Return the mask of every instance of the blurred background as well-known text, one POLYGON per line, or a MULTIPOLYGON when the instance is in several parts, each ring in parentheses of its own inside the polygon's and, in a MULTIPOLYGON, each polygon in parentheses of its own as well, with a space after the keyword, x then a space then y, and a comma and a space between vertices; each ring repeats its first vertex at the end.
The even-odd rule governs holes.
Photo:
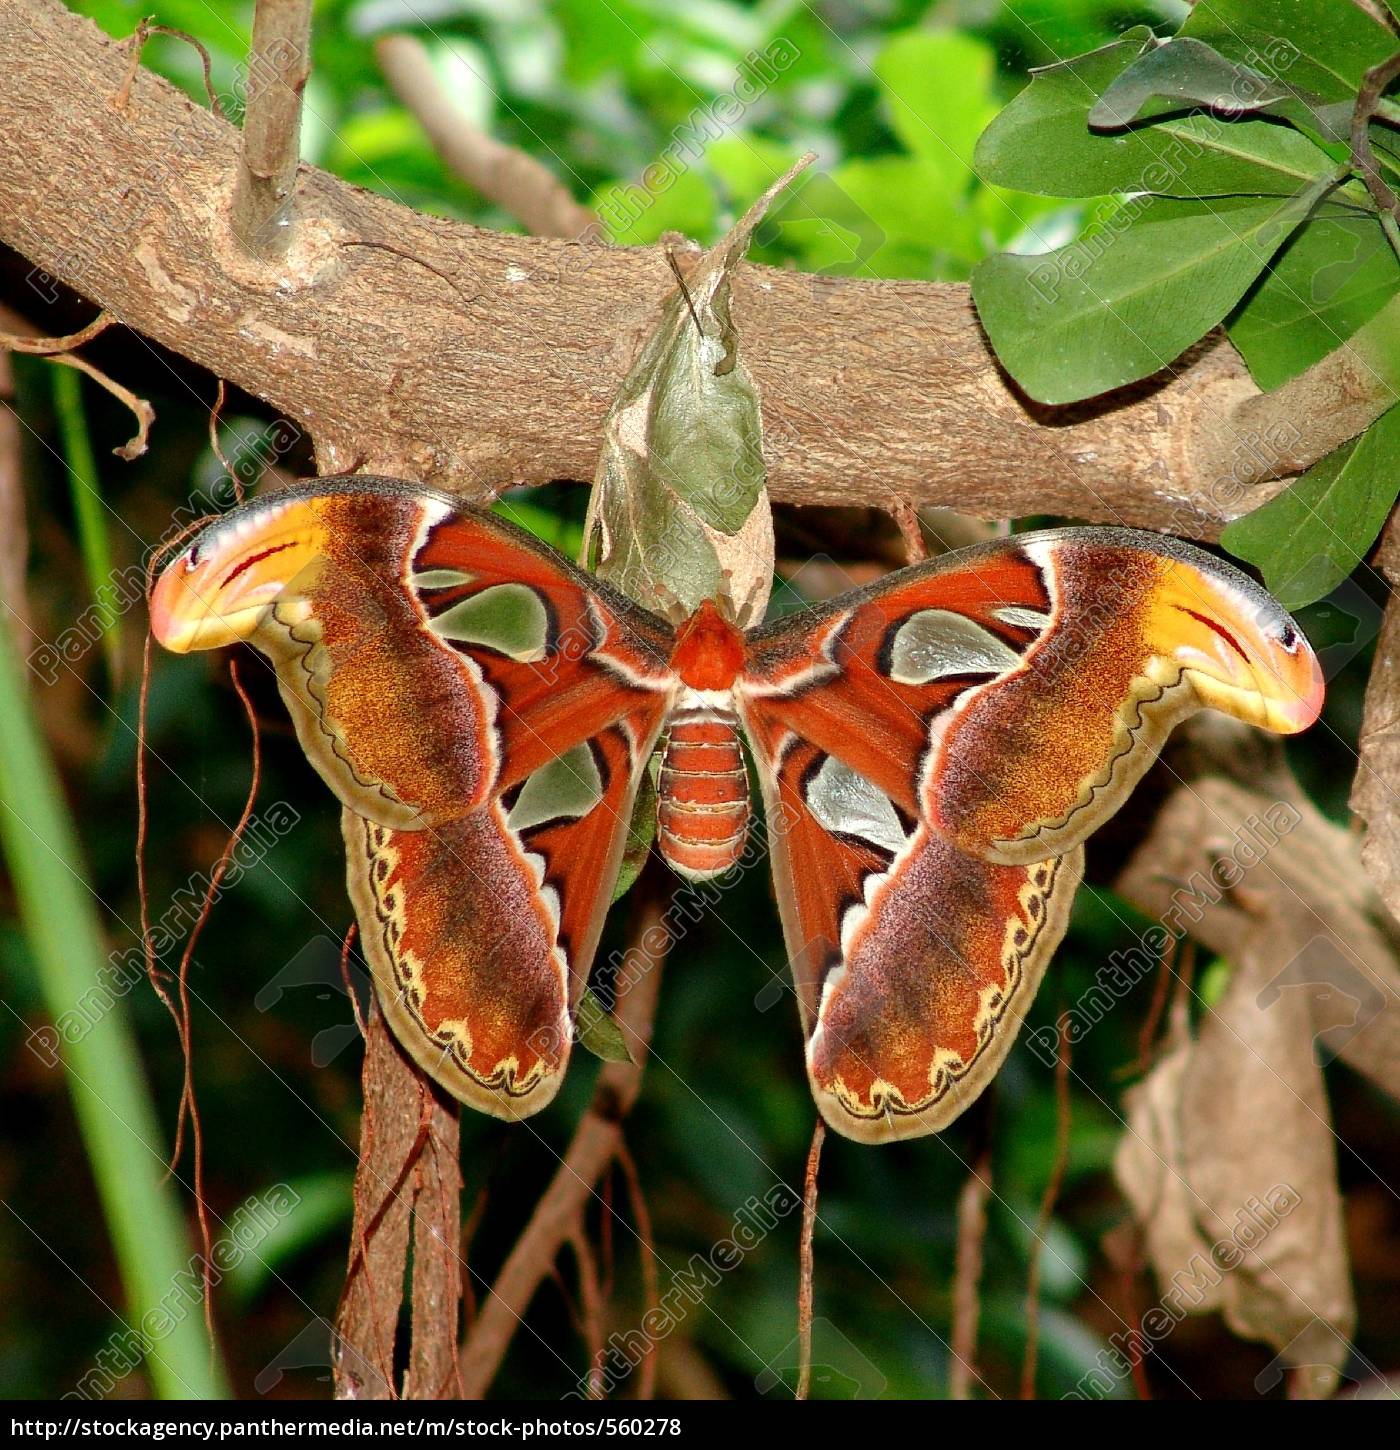
MULTIPOLYGON (((768 182, 808 148, 820 155, 800 214, 777 208, 753 255, 777 265, 881 277, 964 280, 977 259, 1026 237, 1067 238, 1078 211, 978 186, 968 164, 976 135, 1034 67, 1093 48, 1135 22, 1174 26, 1186 6, 1087 0, 950 0, 940 4, 700 0, 330 0, 318 5, 302 150, 307 161, 410 206, 492 228, 520 229, 451 174, 378 72, 373 41, 393 30, 419 35, 459 105, 480 129, 539 158, 628 245, 676 231, 712 243, 768 182), (748 58, 781 37, 797 56, 677 181, 634 220, 614 203, 704 106, 733 89, 748 58), (935 115, 948 146, 929 147, 917 114, 935 115)), ((214 1307, 232 1385, 242 1394, 327 1395, 330 1371, 310 1325, 333 1314, 345 1272, 359 1112, 360 1045, 337 957, 348 921, 337 810, 301 756, 264 671, 247 671, 263 731, 262 842, 219 897, 193 962, 193 1049, 211 1204, 221 1218, 287 1184, 297 1204, 217 1288, 214 1307)), ((232 488, 207 436, 216 379, 119 329, 92 344, 88 356, 157 409, 149 453, 131 464, 111 457, 131 419, 104 391, 38 358, 12 359, 30 537, 28 599, 35 638, 62 646, 62 665, 31 677, 115 956, 137 947, 135 736, 144 623, 139 568, 180 507, 226 507, 232 488)), ((1022 1040, 980 1111, 938 1137, 874 1151, 834 1138, 826 1145, 816 1257, 817 1394, 938 1397, 948 1392, 956 1201, 974 1163, 991 1154, 979 1362, 984 1394, 1015 1395, 1020 1379, 1030 1245, 1056 1155, 1055 1077, 1022 1040)), ((652 1064, 626 1132, 652 1216, 662 1283, 731 1232, 742 1205, 800 1181, 813 1122, 792 995, 773 986, 786 963, 765 869, 697 902, 664 978, 652 1064)), ((32 954, 7 881, 0 884, 0 1092, 0 1394, 53 1396, 83 1381, 118 1326, 123 1287, 62 1073, 30 1039, 48 1021, 32 954)), ((1069 1153, 1042 1263, 1039 1394, 1065 1395, 1157 1291, 1120 1243, 1128 1212, 1108 1172, 1153 992, 1146 983, 1075 1049, 1069 1153)), ((249 786, 250 733, 222 659, 155 659, 150 711, 150 911, 178 944, 249 786)), ((700 1297, 661 1347, 659 1390, 671 1395, 789 1396, 795 1362, 798 1215, 787 1216, 700 1297)), ((524 1132, 467 1112, 461 1125, 471 1276, 479 1297, 555 1167, 591 1090, 598 1063, 579 1053, 559 1100, 524 1132)), ((1400 1225, 1389 1190, 1341 1156, 1360 1318, 1357 1351, 1382 1368, 1400 1361, 1400 1225)), ((1337 611, 1347 619, 1327 706, 1332 727, 1292 746, 1292 764, 1325 812, 1342 821, 1378 605, 1353 584, 1337 611)), ((1211 1316, 1183 1321, 1146 1365, 1140 1384, 1120 1377, 1110 1393, 1180 1398, 1252 1395, 1270 1351, 1235 1339, 1211 1316)), ((901 561, 893 524, 872 512, 812 510, 779 518, 779 551, 799 593, 805 560, 853 580, 901 561)), ((234 119, 252 5, 180 0, 81 0, 73 6, 121 38, 146 14, 202 40, 234 119)), ((539 1292, 495 1391, 552 1398, 570 1391, 587 1365, 569 1281, 539 1292)), ((1125 903, 1089 885, 1027 1026, 1042 1030, 1146 924, 1125 903)), ((219 438, 242 481, 311 471, 306 445, 254 400, 231 393, 219 438)), ((166 1141, 172 1136, 184 1065, 171 1021, 142 979, 111 1008, 130 1020, 166 1141)), ((1334 1068, 1337 1134, 1394 1182, 1400 1143, 1395 1105, 1334 1068)), ((91 310, 68 293, 37 300, 22 259, 0 253, 0 299, 46 334, 81 325, 91 310)), ((514 512, 568 551, 576 546, 587 490, 564 481, 511 501, 514 512)), ((621 1230, 599 1248, 612 1281, 610 1329, 636 1325, 643 1306, 636 1239, 621 1230)), ((143 59, 205 104, 198 55, 177 40, 153 37, 143 59)), ((114 1397, 152 1393, 140 1364, 112 1377, 114 1397)), ((631 897, 612 917, 599 960, 622 943, 631 897)), ((1217 963, 1199 962, 1198 989, 1208 1002, 1217 963)))

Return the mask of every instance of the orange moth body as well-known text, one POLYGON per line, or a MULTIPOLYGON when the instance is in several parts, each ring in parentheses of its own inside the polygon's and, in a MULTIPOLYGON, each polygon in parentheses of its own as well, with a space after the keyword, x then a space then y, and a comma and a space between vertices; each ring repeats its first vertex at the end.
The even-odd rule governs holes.
POLYGON ((658 779, 658 848, 669 865, 686 879, 703 880, 722 874, 737 864, 743 852, 750 813, 748 779, 739 738, 739 722, 731 690, 744 664, 744 636, 722 615, 714 601, 705 601, 679 628, 670 663, 683 688, 668 720, 668 733, 658 779))

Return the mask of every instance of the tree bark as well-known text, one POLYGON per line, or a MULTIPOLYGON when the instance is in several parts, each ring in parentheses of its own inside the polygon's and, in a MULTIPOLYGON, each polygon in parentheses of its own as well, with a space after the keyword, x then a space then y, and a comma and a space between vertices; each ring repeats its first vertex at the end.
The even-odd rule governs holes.
MULTIPOLYGON (((0 57, 7 83, 0 113, 0 238, 37 265, 30 281, 45 296, 59 279, 146 335, 259 396, 312 432, 324 473, 362 465, 428 481, 480 499, 514 484, 592 477, 605 412, 640 340, 675 282, 661 248, 623 249, 496 233, 424 215, 303 166, 285 256, 272 263, 246 255, 230 223, 240 161, 239 132, 148 71, 138 69, 127 93, 131 51, 54 0, 9 0, 0 12, 0 57)), ((1276 445, 1232 426, 1237 407, 1258 395, 1229 344, 1212 338, 1157 380, 1081 406, 1051 409, 1027 402, 999 369, 978 327, 965 286, 825 277, 743 265, 734 284, 734 317, 763 399, 770 486, 776 499, 805 503, 917 501, 998 517, 1036 512, 1153 526, 1203 538, 1280 486, 1246 482, 1276 445)))
POLYGON ((376 1000, 371 1005, 366 1028, 365 1099, 347 1280, 336 1318, 336 1397, 346 1399, 439 1398, 452 1393, 456 1379, 457 1336, 462 1298, 459 1203, 459 1111, 416 1068, 389 1032, 376 1000), (395 1387, 394 1348, 398 1331, 410 1234, 414 1248, 408 1371, 401 1391, 395 1387))

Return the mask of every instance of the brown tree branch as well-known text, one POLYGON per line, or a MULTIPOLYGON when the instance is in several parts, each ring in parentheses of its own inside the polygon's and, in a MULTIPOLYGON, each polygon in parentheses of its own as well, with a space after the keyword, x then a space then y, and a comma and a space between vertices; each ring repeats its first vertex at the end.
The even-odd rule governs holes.
POLYGON ((591 211, 577 202, 567 187, 535 157, 499 141, 477 129, 442 86, 425 46, 415 36, 390 34, 376 41, 375 53, 389 85, 422 126, 440 157, 482 196, 503 208, 535 236, 597 241, 602 239, 602 228, 591 211))
POLYGON ((458 1164, 459 1110, 429 1083, 390 1034, 376 1000, 371 1006, 366 1031, 361 1149, 354 1190, 354 1219, 346 1285, 336 1319, 336 1397, 345 1399, 438 1398, 454 1392, 456 1340, 462 1297, 458 1164), (401 1391, 395 1388, 393 1365, 410 1232, 414 1251, 408 1371, 401 1391))
POLYGON ((291 240, 295 183, 299 164, 302 96, 310 71, 311 0, 256 0, 246 80, 242 149, 232 207, 232 228, 249 252, 272 261, 281 256, 291 240))
POLYGON ((463 1304, 463 1263, 460 1246, 460 1108, 417 1073, 419 1090, 428 1096, 428 1135, 415 1177, 410 1357, 404 1392, 406 1398, 431 1399, 449 1397, 461 1393, 457 1377, 457 1350, 463 1304))
POLYGON ((668 895, 657 893, 639 905, 623 967, 619 972, 615 1014, 634 1061, 608 1063, 600 1070, 594 1094, 559 1167, 499 1273, 467 1335, 461 1354, 462 1393, 469 1398, 480 1398, 488 1388, 539 1285, 548 1277, 560 1252, 622 1144, 622 1125, 639 1092, 649 1044, 661 974, 671 937, 662 924, 668 895))
POLYGON ((416 1138, 417 1113, 409 1123, 403 1122, 405 1105, 417 1102, 417 1075, 388 1030, 376 1000, 371 1003, 366 1031, 360 1155, 354 1187, 354 1213, 347 1279, 336 1318, 335 1389, 337 1399, 387 1399, 394 1395, 393 1353, 403 1292, 404 1268, 409 1237, 411 1194, 403 1189, 413 1165, 405 1162, 402 1141, 416 1138))
MULTIPOLYGON (((299 174, 296 229, 286 256, 273 264, 247 256, 229 220, 239 165, 239 133, 145 70, 138 71, 124 107, 111 103, 126 80, 128 51, 54 0, 13 0, 0 10, 0 53, 6 57, 6 94, 0 108, 0 237, 36 264, 35 285, 64 281, 142 332, 269 402, 316 435, 324 472, 354 465, 373 451, 379 467, 483 498, 510 484, 593 476, 605 412, 659 303, 675 287, 662 252, 496 234, 419 214, 304 167, 299 174), (411 258, 421 259, 452 282, 432 282, 411 258), (391 242, 392 251, 344 245, 391 242)), ((1219 338, 1204 343, 1162 378, 1087 404, 1049 410, 1024 400, 991 358, 963 286, 818 277, 746 264, 735 279, 733 315, 763 397, 771 491, 785 501, 941 504, 992 517, 1039 512, 1142 524, 1202 537, 1279 487, 1251 485, 1274 444, 1238 426, 1237 408, 1258 394, 1233 350, 1219 338)))

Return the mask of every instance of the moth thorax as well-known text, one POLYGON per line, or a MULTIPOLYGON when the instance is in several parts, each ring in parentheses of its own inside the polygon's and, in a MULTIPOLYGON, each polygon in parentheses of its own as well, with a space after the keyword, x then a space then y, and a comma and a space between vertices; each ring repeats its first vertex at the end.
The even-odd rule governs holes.
POLYGON ((722 874, 738 863, 743 851, 750 813, 748 781, 738 733, 738 719, 730 709, 707 707, 681 707, 672 716, 659 775, 658 844, 662 856, 675 871, 691 880, 704 880, 722 874))

